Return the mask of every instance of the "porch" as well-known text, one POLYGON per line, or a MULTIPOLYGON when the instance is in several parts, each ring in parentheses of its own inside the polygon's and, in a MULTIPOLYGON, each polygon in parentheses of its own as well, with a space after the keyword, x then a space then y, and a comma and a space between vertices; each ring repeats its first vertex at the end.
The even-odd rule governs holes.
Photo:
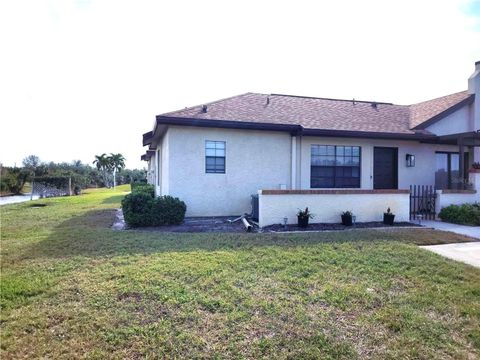
POLYGON ((473 172, 469 174, 475 189, 461 190, 435 190, 434 186, 414 187, 407 189, 332 189, 300 190, 258 190, 258 222, 260 227, 276 224, 296 224, 298 210, 308 208, 315 217, 311 222, 332 223, 340 223, 342 211, 351 211, 355 217, 355 222, 374 222, 383 220, 383 214, 389 208, 395 215, 395 222, 405 222, 416 220, 418 214, 423 219, 435 220, 442 207, 467 203, 480 202, 480 172, 473 172))
MULTIPOLYGON (((472 164, 480 162, 480 130, 475 131, 459 133, 438 136, 434 143, 445 145, 454 145, 458 147, 458 153, 437 152, 437 155, 444 155, 446 164, 446 174, 444 174, 445 179, 440 178, 436 175, 436 184, 437 188, 452 190, 475 190, 478 185, 478 178, 475 185, 475 179, 471 177, 472 169, 472 164), (451 156, 455 156, 456 161, 452 161, 451 156)), ((437 172, 442 159, 437 158, 437 172)))

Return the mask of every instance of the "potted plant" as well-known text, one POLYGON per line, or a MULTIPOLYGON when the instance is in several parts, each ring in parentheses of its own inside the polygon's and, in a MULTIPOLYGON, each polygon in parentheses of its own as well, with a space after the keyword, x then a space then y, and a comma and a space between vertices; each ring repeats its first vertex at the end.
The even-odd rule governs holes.
POLYGON ((304 228, 308 227, 309 219, 314 217, 314 216, 309 210, 307 206, 304 210, 299 209, 298 213, 297 211, 298 226, 304 228))
POLYGON ((470 173, 480 173, 480 162, 474 162, 471 166, 471 168, 469 170, 470 173))
POLYGON ((344 211, 343 213, 342 211, 341 217, 342 221, 342 225, 347 226, 352 226, 352 219, 353 215, 351 211, 344 211))
POLYGON ((395 214, 391 213, 391 209, 389 208, 387 208, 387 212, 384 213, 383 222, 384 224, 389 225, 393 225, 394 223, 395 214))

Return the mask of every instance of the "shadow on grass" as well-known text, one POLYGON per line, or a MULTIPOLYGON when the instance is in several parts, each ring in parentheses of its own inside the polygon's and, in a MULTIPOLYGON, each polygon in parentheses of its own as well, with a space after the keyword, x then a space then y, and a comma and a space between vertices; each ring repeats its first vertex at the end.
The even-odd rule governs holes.
POLYGON ((103 200, 102 203, 105 204, 116 204, 121 203, 122 200, 125 196, 125 194, 122 194, 118 195, 114 195, 103 200))
POLYGON ((277 234, 263 233, 250 234, 234 233, 175 233, 157 232, 136 230, 116 231, 110 229, 114 219, 115 209, 91 211, 60 223, 45 240, 39 242, 26 249, 26 255, 30 257, 45 257, 62 258, 79 256, 90 257, 97 257, 168 252, 248 250, 254 248, 273 246, 285 247, 310 246, 321 243, 352 242, 396 241, 421 245, 471 241, 470 238, 459 235, 424 229, 397 229, 389 231, 373 230, 334 231, 330 232, 277 234))

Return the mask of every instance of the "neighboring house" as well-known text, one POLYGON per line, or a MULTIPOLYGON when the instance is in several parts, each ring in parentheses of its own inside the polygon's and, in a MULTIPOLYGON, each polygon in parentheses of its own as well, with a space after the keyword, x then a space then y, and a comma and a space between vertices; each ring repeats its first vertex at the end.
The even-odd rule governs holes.
POLYGON ((261 226, 286 221, 294 223, 298 209, 308 206, 316 215, 316 222, 338 222, 341 211, 352 210, 358 221, 379 221, 388 206, 397 214, 397 220, 407 222, 412 213, 423 211, 433 213, 446 204, 478 201, 476 187, 480 187, 480 178, 472 185, 477 175, 469 170, 473 162, 480 161, 480 137, 477 132, 480 128, 480 60, 468 82, 468 90, 412 105, 397 105, 381 102, 319 98, 273 94, 249 93, 157 116, 153 130, 143 135, 143 146, 150 146, 142 159, 148 161, 148 181, 155 185, 156 195, 172 195, 185 201, 187 205, 187 216, 216 216, 237 215, 251 212, 251 195, 259 194, 259 221, 261 226), (437 188, 436 206, 429 201, 410 206, 410 185, 431 185, 437 188))

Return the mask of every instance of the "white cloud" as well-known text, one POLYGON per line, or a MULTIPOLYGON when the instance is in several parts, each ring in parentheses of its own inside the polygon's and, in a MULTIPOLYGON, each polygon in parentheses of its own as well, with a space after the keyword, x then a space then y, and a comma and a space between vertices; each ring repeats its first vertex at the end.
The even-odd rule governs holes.
POLYGON ((19 163, 24 156, 33 153, 46 160, 63 161, 78 159, 90 162, 95 154, 105 152, 123 152, 130 167, 142 166, 139 157, 142 152, 141 134, 150 130, 156 114, 249 91, 288 93, 292 94, 411 103, 465 89, 467 78, 473 70, 473 62, 480 59, 480 15, 477 8, 465 1, 345 1, 331 2, 309 1, 160 1, 142 2, 108 1, 11 1, 0 4, 0 109, 1 131, 0 160, 7 164, 19 163))

